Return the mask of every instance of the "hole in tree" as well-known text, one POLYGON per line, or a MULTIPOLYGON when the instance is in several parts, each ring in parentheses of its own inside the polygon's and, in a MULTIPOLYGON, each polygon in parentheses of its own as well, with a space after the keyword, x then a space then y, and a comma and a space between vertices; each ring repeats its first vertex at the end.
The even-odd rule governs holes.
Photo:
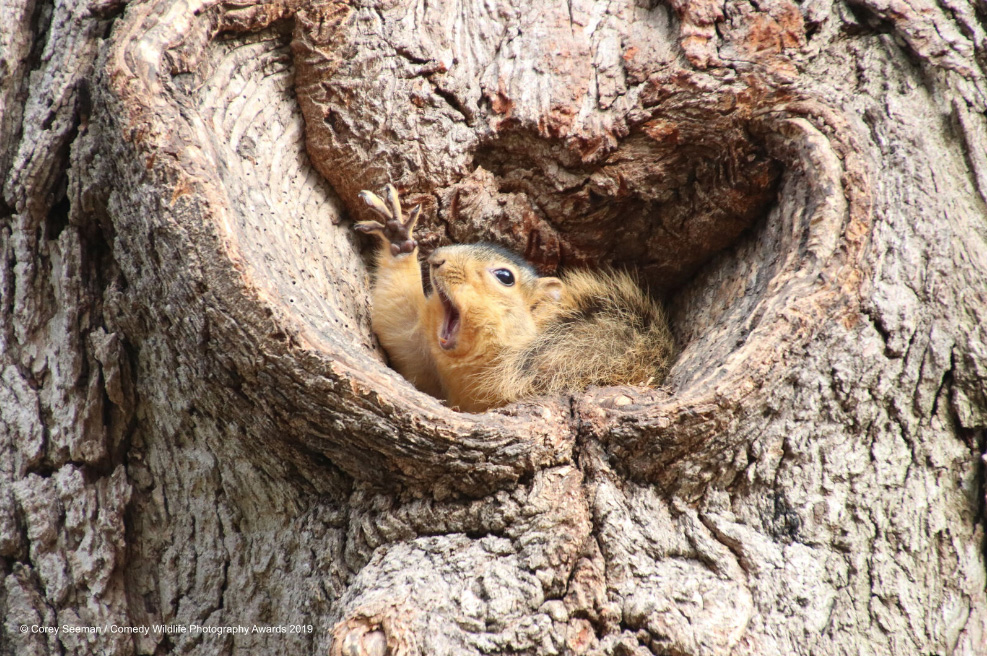
POLYGON ((651 294, 666 304, 681 353, 696 361, 684 363, 682 375, 669 377, 683 384, 745 342, 762 292, 755 269, 770 270, 773 245, 757 245, 779 191, 783 168, 753 125, 753 98, 738 95, 707 98, 697 110, 695 98, 653 111, 653 115, 632 125, 626 137, 605 152, 586 153, 576 144, 542 138, 528 131, 505 129, 475 153, 476 172, 444 193, 437 231, 445 230, 451 242, 493 241, 519 252, 545 274, 567 269, 612 267, 632 271, 651 294), (718 321, 730 321, 729 338, 716 336, 716 349, 695 349, 701 356, 686 353, 685 346, 700 339, 718 321), (735 314, 750 313, 744 322, 735 314))

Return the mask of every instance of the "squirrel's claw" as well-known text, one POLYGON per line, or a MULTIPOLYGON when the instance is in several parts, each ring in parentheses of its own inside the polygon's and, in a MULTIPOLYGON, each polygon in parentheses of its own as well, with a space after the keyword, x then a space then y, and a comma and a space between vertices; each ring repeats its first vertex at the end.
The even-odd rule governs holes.
POLYGON ((404 227, 410 234, 414 229, 416 225, 420 215, 421 209, 421 205, 416 205, 411 211, 408 219, 404 223, 404 227))
POLYGON ((420 213, 420 206, 416 206, 411 212, 407 220, 403 220, 398 192, 393 185, 389 184, 385 188, 386 202, 374 193, 366 190, 360 192, 359 197, 377 214, 385 221, 383 224, 377 221, 362 221, 354 225, 354 229, 367 234, 380 234, 389 244, 389 250, 393 256, 413 252, 417 247, 417 243, 413 237, 414 228, 417 223, 420 213))
POLYGON ((394 218, 390 210, 381 198, 372 192, 364 190, 359 193, 358 197, 362 200, 376 213, 386 220, 394 218))
POLYGON ((391 211, 391 218, 403 224, 401 207, 399 197, 396 188, 391 184, 387 184, 385 187, 385 192, 391 211))
POLYGON ((383 234, 385 227, 384 225, 376 221, 364 221, 356 223, 353 227, 356 230, 363 233, 368 234, 378 233, 383 234))

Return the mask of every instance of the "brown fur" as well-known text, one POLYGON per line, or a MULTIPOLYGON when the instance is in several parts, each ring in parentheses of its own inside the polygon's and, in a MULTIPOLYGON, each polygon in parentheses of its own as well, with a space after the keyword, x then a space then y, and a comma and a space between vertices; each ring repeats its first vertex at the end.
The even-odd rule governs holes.
POLYGON ((564 294, 555 311, 544 319, 536 336, 528 342, 516 341, 504 345, 493 373, 480 386, 488 394, 511 400, 534 395, 583 389, 591 385, 645 385, 661 382, 668 370, 673 354, 673 341, 663 310, 642 291, 630 276, 622 272, 599 273, 578 271, 563 276, 564 294))
MULTIPOLYGON (((373 326, 394 367, 419 388, 465 411, 479 412, 531 396, 584 389, 587 385, 648 384, 661 382, 667 372, 673 353, 673 341, 662 309, 625 273, 576 271, 559 278, 537 276, 532 267, 513 254, 488 244, 458 245, 438 249, 428 258, 434 291, 425 297, 416 252, 394 254, 388 242, 378 252, 378 269, 373 291, 373 326), (449 305, 458 311, 458 330, 448 332, 447 326, 449 305), (508 269, 515 279, 510 287, 499 281, 493 271, 508 269)), ((365 222, 367 232, 377 232, 389 242, 384 232, 365 222)))

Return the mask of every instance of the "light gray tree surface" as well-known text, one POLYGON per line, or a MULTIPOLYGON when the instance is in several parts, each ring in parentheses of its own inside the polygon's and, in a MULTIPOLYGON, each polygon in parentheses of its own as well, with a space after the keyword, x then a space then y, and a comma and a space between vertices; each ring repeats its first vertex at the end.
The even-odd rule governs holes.
POLYGON ((984 517, 987 429, 987 12, 975 0, 766 0, 427 2, 7 0, 0 7, 0 606, 0 654, 612 654, 616 655, 987 654, 984 517), (369 328, 367 247, 351 230, 352 219, 367 218, 355 194, 389 182, 423 207, 422 250, 453 241, 494 240, 522 252, 540 268, 611 265, 632 268, 668 306, 681 351, 667 380, 658 386, 593 389, 564 398, 536 399, 480 415, 462 414, 419 392, 388 368, 369 328), (120 632, 158 624, 172 631, 120 632))

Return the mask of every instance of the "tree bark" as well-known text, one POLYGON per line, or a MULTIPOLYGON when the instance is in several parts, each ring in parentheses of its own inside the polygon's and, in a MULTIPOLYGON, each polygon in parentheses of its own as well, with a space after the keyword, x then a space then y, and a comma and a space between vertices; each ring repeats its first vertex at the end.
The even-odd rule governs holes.
POLYGON ((973 1, 819 0, 519 3, 112 0, 18 1, 0 6, 0 215, 0 568, 0 654, 318 653, 323 654, 984 654, 987 646, 984 521, 987 432, 987 16, 973 1), (390 371, 369 327, 369 272, 351 221, 364 216, 355 193, 391 182, 423 210, 422 249, 486 238, 520 251, 540 268, 612 265, 633 269, 667 305, 681 352, 662 386, 594 389, 564 398, 540 398, 477 415, 454 412, 390 371))

